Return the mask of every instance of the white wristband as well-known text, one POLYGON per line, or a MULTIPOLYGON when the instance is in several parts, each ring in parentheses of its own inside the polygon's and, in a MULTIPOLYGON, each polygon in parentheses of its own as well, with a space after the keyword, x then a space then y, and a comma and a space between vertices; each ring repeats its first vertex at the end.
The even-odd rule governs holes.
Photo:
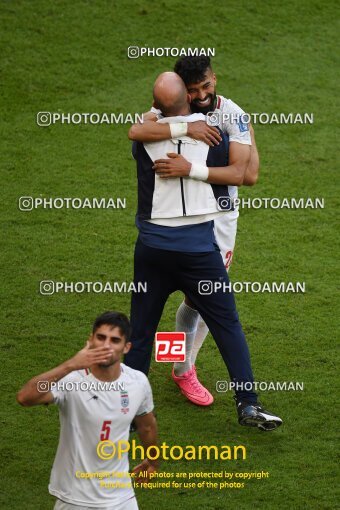
POLYGON ((209 175, 209 168, 206 166, 199 163, 192 163, 191 169, 189 175, 189 177, 197 180, 205 181, 208 179, 209 175))
POLYGON ((170 128, 171 136, 172 139, 181 137, 182 136, 186 136, 187 134, 187 123, 183 122, 179 122, 181 123, 171 123, 169 124, 170 128))

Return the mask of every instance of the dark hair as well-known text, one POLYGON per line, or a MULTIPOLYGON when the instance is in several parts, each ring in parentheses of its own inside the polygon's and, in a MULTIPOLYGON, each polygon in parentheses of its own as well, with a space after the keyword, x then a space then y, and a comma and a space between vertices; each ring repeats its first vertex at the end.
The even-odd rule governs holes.
POLYGON ((128 317, 124 314, 119 312, 111 311, 107 311, 102 314, 96 318, 93 324, 93 328, 92 332, 95 333, 97 329, 103 325, 110 325, 114 327, 118 327, 120 329, 121 333, 126 339, 126 341, 129 341, 131 333, 131 328, 130 323, 128 317))
POLYGON ((175 64, 174 71, 181 77, 185 84, 185 85, 198 83, 204 80, 204 77, 208 68, 212 69, 211 68, 210 59, 208 56, 199 56, 195 57, 189 56, 184 56, 179 59, 175 64))

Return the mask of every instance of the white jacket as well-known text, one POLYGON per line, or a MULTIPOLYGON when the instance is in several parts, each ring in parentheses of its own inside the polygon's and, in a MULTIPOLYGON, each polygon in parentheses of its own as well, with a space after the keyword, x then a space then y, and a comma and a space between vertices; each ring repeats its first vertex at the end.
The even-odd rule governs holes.
MULTIPOLYGON (((221 204, 225 203, 225 198, 229 196, 227 185, 214 185, 187 177, 183 178, 161 179, 152 168, 154 160, 168 158, 167 153, 174 152, 182 154, 185 159, 192 163, 196 162, 210 167, 217 166, 228 166, 228 140, 221 132, 222 140, 219 145, 212 147, 203 142, 195 140, 185 136, 181 138, 149 143, 138 143, 136 153, 138 176, 138 217, 142 220, 148 220, 158 224, 178 226, 190 223, 200 223, 211 219, 225 213, 221 204)), ((205 119, 203 114, 193 114, 185 117, 169 117, 157 121, 161 123, 192 122, 205 119)))

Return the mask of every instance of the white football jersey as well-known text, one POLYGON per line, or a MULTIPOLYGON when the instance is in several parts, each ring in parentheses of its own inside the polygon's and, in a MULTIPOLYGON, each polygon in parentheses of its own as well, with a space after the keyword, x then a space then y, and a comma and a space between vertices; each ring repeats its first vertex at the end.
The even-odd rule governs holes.
POLYGON ((152 392, 148 379, 143 373, 121 364, 121 375, 114 383, 118 389, 92 389, 101 382, 86 370, 73 372, 59 381, 59 387, 52 390, 54 401, 59 406, 60 428, 59 443, 50 478, 49 493, 64 501, 76 505, 102 508, 124 502, 135 495, 129 476, 122 477, 122 473, 129 473, 128 453, 123 453, 120 459, 115 455, 112 459, 104 460, 97 455, 97 444, 103 440, 109 440, 116 444, 119 441, 128 441, 130 424, 135 416, 151 412, 153 408, 152 392), (113 476, 105 477, 101 481, 111 483, 120 482, 119 488, 108 488, 100 485, 101 479, 97 477, 89 478, 81 478, 79 473, 102 473, 105 472, 118 473, 117 477, 113 476), (72 384, 72 390, 64 389, 67 382, 72 384), (81 383, 85 390, 78 389, 81 383))
MULTIPOLYGON (((220 128, 223 132, 229 135, 229 142, 237 142, 242 144, 251 145, 251 137, 250 135, 249 126, 242 122, 242 116, 245 112, 235 103, 231 100, 219 95, 217 97, 217 102, 215 112, 219 114, 216 118, 220 121, 215 125, 220 128)), ((228 186, 230 198, 234 199, 238 197, 238 186, 228 186)), ((231 211, 221 218, 222 223, 227 217, 234 218, 239 216, 238 206, 235 211, 231 211)))
MULTIPOLYGON (((215 112, 219 114, 215 117, 219 121, 217 125, 223 132, 229 135, 229 142, 237 142, 243 144, 251 145, 251 138, 249 128, 242 120, 246 120, 246 116, 242 117, 245 112, 233 101, 222 96, 218 95, 215 112)), ((217 243, 220 249, 224 264, 227 270, 229 269, 233 255, 237 230, 237 219, 239 215, 239 208, 237 205, 233 211, 229 211, 214 220, 214 230, 217 243)), ((228 186, 229 195, 234 201, 238 196, 238 186, 228 186)))
POLYGON ((221 130, 229 135, 229 142, 236 142, 244 144, 251 145, 251 140, 249 126, 242 122, 244 120, 248 120, 246 115, 243 116, 245 113, 238 105, 231 100, 219 95, 218 94, 215 112, 221 112, 220 119, 218 126, 221 130))

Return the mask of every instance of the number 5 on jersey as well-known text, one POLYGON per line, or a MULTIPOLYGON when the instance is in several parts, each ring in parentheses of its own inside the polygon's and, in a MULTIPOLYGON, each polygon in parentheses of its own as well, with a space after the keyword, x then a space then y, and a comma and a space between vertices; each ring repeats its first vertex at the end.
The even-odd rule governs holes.
POLYGON ((103 424, 101 431, 100 438, 101 441, 105 441, 109 439, 110 431, 110 426, 112 422, 111 420, 106 420, 108 421, 104 421, 103 424))

